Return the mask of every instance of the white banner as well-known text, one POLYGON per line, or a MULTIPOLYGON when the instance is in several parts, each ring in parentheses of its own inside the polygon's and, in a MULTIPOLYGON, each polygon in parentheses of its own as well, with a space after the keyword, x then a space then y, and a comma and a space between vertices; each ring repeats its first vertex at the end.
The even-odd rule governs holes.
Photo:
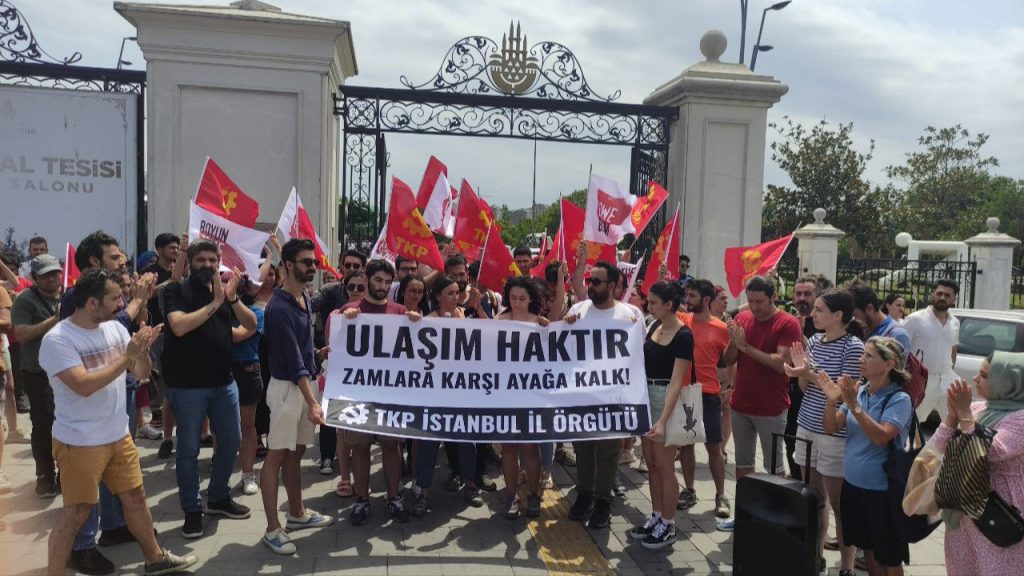
POLYGON ((249 276, 253 282, 259 283, 260 275, 260 254, 269 239, 269 234, 237 224, 210 212, 191 201, 189 231, 189 240, 206 239, 218 244, 221 250, 221 271, 229 271, 236 267, 249 276))
POLYGON ((68 242, 76 246, 82 238, 100 228, 115 237, 130 256, 135 256, 137 215, 136 96, 129 94, 8 86, 0 86, 0 202, 4 215, 1 233, 5 237, 8 228, 13 229, 13 242, 22 243, 37 235, 47 239, 51 253, 59 253, 68 242))
POLYGON ((643 353, 644 329, 642 322, 582 319, 571 325, 559 321, 546 327, 502 320, 481 321, 429 318, 414 322, 401 315, 360 314, 354 321, 339 315, 332 316, 330 337, 331 355, 322 405, 329 425, 389 436, 480 442, 516 442, 563 441, 639 436, 649 429, 650 421, 643 353))

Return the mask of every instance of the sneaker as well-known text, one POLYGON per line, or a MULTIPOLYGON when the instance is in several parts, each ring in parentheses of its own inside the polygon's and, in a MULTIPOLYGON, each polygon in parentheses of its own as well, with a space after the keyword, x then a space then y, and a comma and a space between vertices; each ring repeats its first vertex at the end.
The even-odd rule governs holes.
POLYGON ((645 459, 642 455, 638 464, 637 470, 641 473, 646 474, 650 472, 645 459))
POLYGON ((687 510, 696 505, 697 501, 695 490, 685 488, 680 492, 676 507, 679 510, 687 510))
POLYGON ((577 464, 575 455, 564 447, 558 447, 555 452, 555 461, 565 466, 576 467, 577 464))
POLYGON ((838 574, 840 576, 856 576, 856 572, 853 570, 843 570, 841 569, 838 574))
POLYGON ((676 528, 674 523, 659 522, 648 536, 643 540, 641 544, 644 548, 655 550, 670 546, 676 541, 676 528))
POLYGON ((41 499, 54 498, 60 493, 55 478, 43 476, 37 478, 34 492, 36 497, 41 499))
POLYGON ((173 440, 169 439, 165 439, 161 444, 158 450, 157 459, 168 459, 171 457, 174 447, 173 440))
POLYGON ((720 495, 715 497, 715 515, 719 518, 730 518, 732 515, 732 511, 731 504, 727 496, 723 495, 720 495))
POLYGON ((614 496, 620 498, 624 498, 627 490, 623 476, 616 470, 615 478, 613 484, 613 492, 614 496))
POLYGON ((293 530, 324 527, 333 524, 334 518, 330 516, 323 515, 307 507, 301 517, 293 517, 290 513, 286 515, 286 529, 293 530))
POLYGON ((576 500, 569 510, 568 516, 570 520, 579 521, 584 521, 594 509, 594 503, 592 493, 579 492, 577 496, 576 500))
POLYGON ((625 449, 621 449, 618 460, 618 465, 635 463, 638 460, 632 450, 625 449))
POLYGON ((334 474, 333 461, 332 459, 323 459, 320 463, 319 470, 320 474, 326 476, 331 476, 334 474))
POLYGON ((432 510, 430 499, 426 493, 422 493, 416 496, 412 511, 412 515, 418 518, 422 518, 423 517, 432 510))
POLYGON ((371 512, 369 500, 357 499, 353 507, 349 517, 351 525, 358 526, 365 524, 368 520, 371 512))
POLYGON ((512 495, 508 495, 506 499, 506 507, 505 518, 509 520, 516 520, 520 518, 521 514, 521 502, 519 496, 514 494, 512 495))
POLYGON ((483 477, 479 487, 482 491, 489 492, 493 492, 497 491, 497 485, 494 480, 489 477, 485 475, 483 477))
POLYGON ((651 534, 655 527, 661 524, 660 517, 648 516, 644 523, 635 527, 628 531, 628 537, 633 540, 644 540, 651 534))
POLYGON ((19 429, 16 428, 9 431, 5 439, 6 444, 31 444, 31 438, 19 429))
POLYGON ((409 511, 406 507, 402 495, 398 495, 393 498, 389 498, 387 502, 387 509, 393 520, 399 523, 405 523, 409 521, 410 515, 409 511))
POLYGON ((91 547, 83 550, 72 551, 66 566, 76 572, 90 576, 101 576, 116 573, 116 566, 108 559, 95 547, 91 547))
POLYGON ((242 493, 245 495, 256 495, 259 491, 259 487, 257 486, 255 473, 243 473, 242 478, 242 493))
POLYGON ((213 502, 207 502, 206 513, 208 514, 224 516, 231 519, 246 519, 250 517, 251 513, 250 507, 234 502, 230 496, 221 500, 213 502))
POLYGON ((541 512, 541 497, 537 494, 530 494, 527 498, 526 516, 529 518, 538 518, 541 512))
POLYGON ((596 500, 593 510, 587 525, 588 529, 595 530, 607 528, 610 524, 611 508, 611 502, 604 500, 596 500))
POLYGON ((163 549, 163 557, 159 560, 151 564, 147 563, 144 569, 145 576, 156 576, 168 574, 184 572, 197 563, 197 558, 193 555, 183 556, 185 557, 175 555, 163 549))
POLYGON ((280 528, 265 533, 261 540, 264 545, 271 549, 274 553, 282 555, 290 555, 295 553, 297 549, 284 529, 280 528))
POLYGON ((138 429, 137 435, 150 440, 157 440, 161 439, 163 435, 161 430, 156 429, 151 424, 147 424, 138 429))
POLYGON ((203 522, 204 512, 186 512, 184 524, 182 530, 182 534, 185 538, 194 539, 202 537, 204 531, 203 522))
POLYGON ((735 518, 730 518, 728 519, 722 519, 716 520, 716 530, 724 532, 733 532, 735 529, 735 518))
POLYGON ((546 471, 542 471, 540 483, 540 487, 544 490, 554 490, 554 484, 552 476, 550 471, 544 470, 546 471))
POLYGON ((98 545, 101 547, 108 547, 136 541, 135 537, 131 533, 126 525, 118 528, 103 530, 98 539, 98 545))
POLYGON ((455 474, 451 474, 447 480, 444 485, 444 489, 449 492, 455 492, 459 490, 461 486, 461 480, 459 476, 455 474))
POLYGON ((468 504, 473 507, 483 507, 484 502, 479 489, 474 486, 467 484, 463 489, 463 497, 468 504))
POLYGON ((3 471, 0 471, 0 494, 10 493, 14 489, 9 479, 3 471))

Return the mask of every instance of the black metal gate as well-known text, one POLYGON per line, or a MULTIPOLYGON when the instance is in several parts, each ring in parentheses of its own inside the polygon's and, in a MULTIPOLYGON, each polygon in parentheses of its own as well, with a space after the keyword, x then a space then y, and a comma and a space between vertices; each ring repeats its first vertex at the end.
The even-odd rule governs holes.
POLYGON ((51 56, 40 46, 24 16, 9 0, 0 0, 0 84, 75 90, 125 93, 136 95, 136 143, 137 218, 135 256, 147 246, 147 215, 145 199, 145 141, 144 134, 146 73, 142 71, 75 66, 82 56, 77 52, 64 59, 58 59, 51 56))
POLYGON ((935 282, 940 279, 949 279, 958 283, 960 288, 957 306, 962 307, 973 308, 975 301, 975 288, 978 271, 976 261, 880 259, 848 259, 840 261, 837 267, 837 286, 856 280, 868 283, 874 288, 880 299, 894 293, 901 295, 905 300, 908 307, 917 310, 928 306, 930 292, 935 282))
MULTIPOLYGON (((676 108, 616 103, 621 92, 599 97, 591 88, 575 55, 566 46, 552 41, 537 43, 528 48, 518 26, 512 26, 500 44, 483 36, 465 37, 450 48, 436 74, 424 84, 414 84, 402 76, 403 89, 350 86, 340 86, 334 112, 343 118, 342 222, 339 227, 339 240, 345 245, 364 245, 374 240, 384 222, 387 157, 383 133, 438 134, 616 145, 632 147, 630 187, 634 194, 644 194, 649 180, 666 183, 670 124, 679 116, 676 108), (371 230, 356 220, 358 206, 375 215, 376 230, 371 230)), ((650 226, 657 235, 664 220, 664 208, 650 226)))

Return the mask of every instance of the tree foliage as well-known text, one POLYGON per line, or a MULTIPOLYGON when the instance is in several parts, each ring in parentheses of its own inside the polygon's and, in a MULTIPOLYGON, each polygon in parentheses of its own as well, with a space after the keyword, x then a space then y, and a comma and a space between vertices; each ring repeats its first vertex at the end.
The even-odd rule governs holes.
MULTIPOLYGON (((533 233, 543 231, 553 238, 557 231, 560 220, 560 202, 556 201, 549 205, 547 209, 538 215, 536 220, 526 218, 516 224, 511 223, 511 211, 507 205, 503 205, 495 210, 495 215, 502 228, 502 238, 504 243, 513 247, 524 245, 528 236, 533 233)), ((580 207, 585 207, 587 189, 579 189, 570 193, 565 198, 580 207)))

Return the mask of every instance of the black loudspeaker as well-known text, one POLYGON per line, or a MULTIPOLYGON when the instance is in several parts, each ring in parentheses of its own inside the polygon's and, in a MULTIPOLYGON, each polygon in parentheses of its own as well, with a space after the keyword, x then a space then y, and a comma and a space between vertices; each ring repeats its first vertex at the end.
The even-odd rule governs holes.
MULTIPOLYGON (((769 474, 757 473, 740 479, 737 483, 734 517, 735 518, 733 567, 735 576, 818 575, 817 537, 819 529, 819 497, 803 482, 769 474)), ((776 469, 775 448, 779 435, 773 435, 772 470, 776 469)), ((805 471, 810 469, 809 449, 805 471)))

